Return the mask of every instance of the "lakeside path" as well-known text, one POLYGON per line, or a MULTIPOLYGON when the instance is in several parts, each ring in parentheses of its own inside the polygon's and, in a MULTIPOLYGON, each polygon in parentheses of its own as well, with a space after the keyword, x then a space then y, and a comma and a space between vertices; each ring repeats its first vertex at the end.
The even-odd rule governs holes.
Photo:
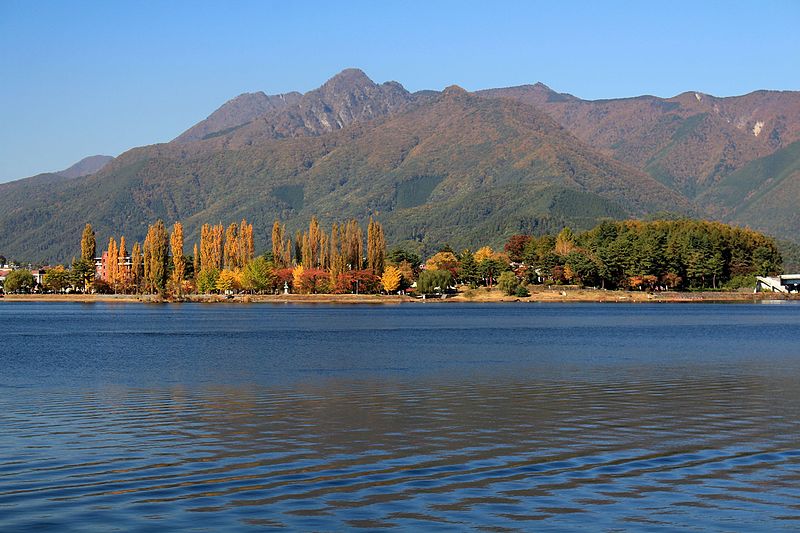
MULTIPOLYGON (((532 291, 530 297, 507 296, 498 290, 477 289, 466 293, 460 292, 445 299, 431 297, 424 300, 407 296, 337 294, 239 295, 228 297, 217 295, 190 295, 179 301, 205 303, 261 303, 282 304, 286 303, 343 304, 360 304, 375 305, 409 303, 491 303, 514 302, 588 302, 611 303, 668 302, 698 303, 703 302, 748 302, 790 300, 800 300, 800 296, 775 293, 725 292, 674 292, 668 291, 651 293, 635 291, 620 291, 581 289, 577 290, 543 289, 532 291)), ((28 302, 121 303, 168 303, 156 295, 47 294, 8 294, 0 299, 0 303, 28 302)))

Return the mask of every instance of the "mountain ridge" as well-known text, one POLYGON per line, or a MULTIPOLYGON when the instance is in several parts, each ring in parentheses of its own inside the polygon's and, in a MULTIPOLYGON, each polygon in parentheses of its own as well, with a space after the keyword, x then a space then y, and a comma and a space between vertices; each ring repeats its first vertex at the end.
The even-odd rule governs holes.
MULTIPOLYGON (((93 222, 101 239, 124 232, 130 240, 141 239, 148 223, 157 218, 183 220, 189 243, 202 223, 248 218, 256 224, 258 245, 266 248, 270 223, 278 217, 297 230, 314 214, 328 221, 377 215, 384 222, 389 240, 424 249, 446 242, 456 247, 500 242, 511 233, 557 231, 563 224, 586 229, 600 219, 639 217, 667 211, 686 216, 711 216, 734 223, 739 218, 751 223, 763 207, 736 210, 746 202, 747 186, 728 187, 726 194, 714 195, 714 187, 746 166, 784 150, 762 167, 794 166, 790 140, 800 134, 791 104, 776 115, 786 97, 792 103, 798 94, 764 91, 729 102, 691 91, 666 100, 651 96, 590 102, 553 90, 542 83, 471 93, 455 85, 440 91, 409 92, 397 82, 375 83, 359 69, 346 69, 310 92, 268 96, 262 92, 240 94, 168 143, 133 148, 107 164, 99 173, 65 182, 27 179, 0 188, 0 253, 65 260, 85 221, 93 222), (718 156, 719 138, 735 140, 726 153, 730 163, 711 177, 692 178, 718 156), (755 135, 753 117, 770 116, 755 135), (758 142, 736 146, 742 135, 754 137, 758 142), (703 146, 714 148, 705 159, 696 154, 703 146), (673 163, 683 158, 687 167, 682 175, 673 163)), ((762 204, 779 205, 778 216, 754 227, 788 236, 799 223, 772 194, 762 204)), ((788 171, 781 182, 790 190, 800 178, 788 171)), ((756 169, 746 175, 763 180, 756 169)))

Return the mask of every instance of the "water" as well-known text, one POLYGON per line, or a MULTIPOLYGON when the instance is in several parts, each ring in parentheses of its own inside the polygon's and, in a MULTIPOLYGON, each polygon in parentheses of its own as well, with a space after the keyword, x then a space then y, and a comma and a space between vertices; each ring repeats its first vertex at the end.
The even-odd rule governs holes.
POLYGON ((776 531, 800 529, 800 344, 800 305, 547 305, 543 304, 461 305, 422 304, 384 307, 227 305, 0 304, 0 531, 113 531, 332 530, 394 527, 404 530, 776 531))

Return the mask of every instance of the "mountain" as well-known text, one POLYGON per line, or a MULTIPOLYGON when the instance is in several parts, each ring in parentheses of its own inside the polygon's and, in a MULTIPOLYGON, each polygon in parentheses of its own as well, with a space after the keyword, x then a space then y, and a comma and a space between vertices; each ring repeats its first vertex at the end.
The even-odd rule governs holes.
POLYGON ((267 139, 319 135, 341 129, 355 122, 361 122, 388 116, 405 107, 413 98, 399 83, 391 82, 376 84, 359 69, 346 69, 329 80, 319 88, 302 95, 295 93, 270 97, 258 92, 254 95, 243 95, 225 104, 208 118, 174 140, 180 143, 195 140, 208 140, 208 144, 216 148, 239 148, 263 141, 267 139))
POLYGON ((149 223, 157 219, 183 221, 188 244, 197 240, 200 224, 237 221, 244 217, 255 223, 257 248, 267 249, 272 220, 281 218, 292 232, 306 225, 313 214, 326 223, 375 215, 384 223, 389 243, 404 243, 428 253, 444 242, 456 248, 485 244, 500 245, 509 234, 554 232, 566 224, 577 230, 593 226, 599 219, 651 216, 658 213, 707 217, 743 224, 796 241, 800 222, 793 203, 800 193, 800 93, 760 91, 739 97, 719 98, 694 92, 665 99, 650 96, 589 102, 539 84, 470 93, 458 87, 410 93, 397 82, 375 83, 358 69, 346 69, 313 91, 272 96, 252 92, 234 98, 171 142, 131 149, 91 175, 66 180, 54 173, 0 185, 0 253, 26 260, 67 260, 73 256, 85 221, 96 227, 100 247, 110 235, 124 234, 129 242, 142 239, 149 223))
POLYGON ((227 133, 233 128, 239 127, 269 112, 284 109, 299 102, 302 94, 295 92, 269 96, 262 92, 242 94, 227 102, 208 117, 192 127, 176 138, 173 142, 188 142, 202 140, 227 133))
POLYGON ((265 249, 272 221, 280 217, 293 229, 303 227, 313 213, 327 223, 349 217, 380 216, 391 242, 408 242, 425 248, 448 242, 457 247, 501 243, 508 234, 521 231, 551 231, 567 223, 579 229, 593 225, 600 217, 624 218, 662 210, 691 212, 688 201, 644 173, 594 151, 540 110, 513 100, 479 98, 455 86, 434 94, 412 95, 396 84, 371 84, 348 72, 343 84, 341 74, 304 98, 295 111, 268 112, 269 117, 305 116, 310 127, 286 136, 274 136, 276 121, 243 139, 242 134, 263 119, 205 140, 161 144, 129 150, 93 176, 25 191, 25 199, 15 194, 11 183, 0 199, 0 247, 6 255, 63 259, 71 258, 84 223, 90 220, 97 230, 100 244, 111 234, 124 233, 129 240, 142 239, 148 222, 183 220, 188 242, 196 239, 201 223, 250 219, 256 224, 257 246, 265 249), (323 122, 309 120, 317 111, 340 122, 327 121, 331 131, 315 128, 323 122))
POLYGON ((82 159, 68 168, 54 173, 64 178, 71 179, 94 174, 101 170, 104 166, 114 159, 112 156, 100 155, 94 155, 82 159))
POLYGON ((691 91, 666 99, 651 96, 595 101, 582 100, 571 95, 558 93, 540 83, 533 85, 478 91, 479 96, 495 98, 511 98, 535 106, 548 114, 580 139, 609 156, 643 170, 664 184, 693 200, 753 160, 768 156, 800 139, 800 92, 757 91, 743 96, 722 98, 691 91))

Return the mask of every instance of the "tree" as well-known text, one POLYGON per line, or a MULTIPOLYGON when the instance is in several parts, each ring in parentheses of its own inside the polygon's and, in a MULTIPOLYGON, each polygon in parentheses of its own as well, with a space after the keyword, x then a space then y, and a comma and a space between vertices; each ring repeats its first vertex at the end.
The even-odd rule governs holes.
POLYGON ((507 295, 514 295, 519 287, 519 283, 514 273, 510 271, 506 271, 501 273, 498 279, 498 288, 503 291, 507 295))
POLYGON ((556 239, 555 248, 555 253, 562 256, 568 255, 575 247, 575 237, 572 231, 569 227, 566 227, 561 230, 556 239))
POLYGON ((126 241, 124 236, 120 237, 117 259, 117 268, 119 288, 122 292, 126 293, 129 292, 131 283, 131 274, 127 260, 127 256, 126 241))
POLYGON ((492 248, 488 246, 484 246, 477 250, 474 255, 474 258, 477 263, 480 263, 488 259, 495 259, 495 253, 492 248))
POLYGON ((380 223, 374 220, 370 217, 368 226, 367 239, 367 268, 373 271, 377 276, 383 272, 385 259, 385 238, 383 229, 380 223))
POLYGON ((171 278, 172 284, 178 297, 182 296, 183 282, 185 273, 186 261, 183 252, 183 229, 181 223, 176 221, 173 226, 173 230, 170 236, 170 244, 172 255, 173 265, 173 269, 171 278))
POLYGON ((95 233, 92 228, 91 224, 87 223, 83 231, 81 239, 81 259, 87 261, 93 262, 96 256, 96 244, 95 233))
POLYGON ((448 270, 453 274, 457 271, 459 264, 458 259, 453 252, 444 252, 439 252, 426 261, 426 270, 448 270))
POLYGON ((91 284, 95 279, 96 273, 94 262, 83 259, 79 259, 73 263, 71 271, 73 284, 84 292, 88 291, 91 284))
POLYGON ((272 265, 265 258, 260 256, 246 264, 241 273, 241 284, 243 289, 251 292, 260 293, 265 292, 273 287, 275 282, 275 276, 272 265))
POLYGON ((394 266, 388 266, 384 271, 381 280, 382 288, 388 293, 393 293, 399 289, 402 279, 402 275, 400 269, 394 266))
POLYGON ((219 270, 211 268, 201 270, 197 277, 197 291, 203 294, 207 294, 217 289, 217 281, 220 274, 219 270))
POLYGON ((4 287, 5 292, 10 293, 28 293, 33 289, 35 282, 33 275, 29 270, 21 269, 10 271, 6 277, 4 287))
POLYGON ((398 247, 391 249, 386 256, 386 261, 391 264, 398 265, 404 261, 409 263, 414 269, 418 269, 421 263, 421 258, 419 254, 415 252, 398 247))
POLYGON ((449 270, 425 270, 421 272, 417 281, 417 292, 420 294, 430 294, 437 291, 444 293, 452 283, 453 276, 449 270))
POLYGON ((527 245, 532 241, 532 237, 529 235, 516 234, 518 235, 512 235, 507 242, 504 247, 505 252, 508 254, 510 259, 515 262, 522 262, 524 251, 527 245))
POLYGON ((43 278, 43 285, 45 289, 54 292, 61 293, 71 285, 70 273, 61 265, 59 265, 46 272, 43 278))
POLYGON ((352 270, 361 270, 363 263, 363 233, 361 228, 357 221, 353 219, 346 224, 344 230, 344 235, 342 239, 342 253, 345 258, 345 264, 352 270))
POLYGON ((163 221, 159 219, 155 224, 150 226, 144 244, 144 274, 146 286, 148 291, 162 293, 165 291, 168 271, 168 267, 169 253, 168 254, 169 240, 168 235, 165 227, 163 221))
POLYGON ((240 281, 240 277, 238 273, 232 270, 225 269, 220 272, 216 283, 216 287, 220 292, 225 293, 231 292, 239 289, 241 285, 240 281))
POLYGON ((134 290, 139 291, 141 285, 143 273, 143 256, 141 246, 139 242, 135 242, 131 252, 131 283, 133 286, 134 290))
POLYGON ((226 269, 232 270, 240 267, 239 261, 238 238, 238 224, 232 223, 228 228, 225 234, 224 249, 224 264, 226 269))
POLYGON ((119 269, 118 252, 116 241, 112 236, 109 240, 108 248, 105 256, 106 263, 106 275, 104 281, 106 281, 115 293, 118 282, 118 273, 119 269))
POLYGON ((273 258, 277 266, 286 268, 289 265, 284 262, 284 241, 286 230, 285 224, 282 226, 278 220, 275 219, 272 230, 272 252, 273 258))
POLYGON ((293 281, 292 285, 295 290, 299 290, 302 285, 302 277, 305 269, 301 263, 295 267, 292 271, 292 275, 293 281))
POLYGON ((243 267, 253 260, 254 256, 254 248, 253 225, 247 223, 246 219, 242 219, 239 227, 237 236, 238 240, 237 245, 238 258, 237 263, 239 268, 243 267))
POLYGON ((222 268, 223 248, 223 227, 221 224, 213 226, 208 224, 204 224, 201 229, 200 254, 200 270, 219 270, 222 268))
POLYGON ((476 286, 480 280, 480 276, 477 263, 476 263, 474 255, 467 249, 462 251, 459 259, 460 267, 458 273, 458 277, 461 282, 469 284, 471 286, 476 286))
POLYGON ((491 288, 494 284, 494 280, 504 271, 509 270, 509 264, 504 261, 497 259, 488 258, 481 261, 478 265, 478 272, 487 286, 491 288))

